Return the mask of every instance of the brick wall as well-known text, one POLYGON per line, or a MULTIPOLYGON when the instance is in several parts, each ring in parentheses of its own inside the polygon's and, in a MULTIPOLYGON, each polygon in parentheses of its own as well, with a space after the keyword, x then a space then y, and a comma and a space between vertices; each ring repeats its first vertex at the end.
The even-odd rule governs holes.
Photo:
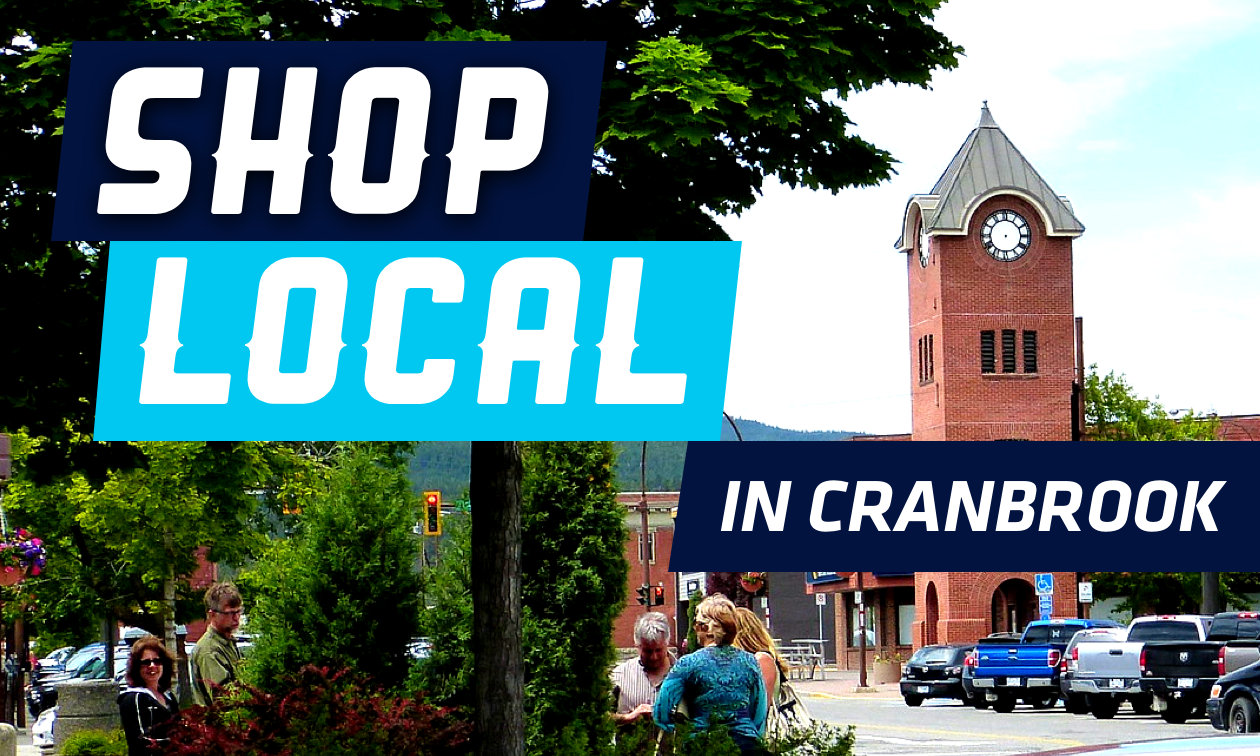
POLYGON ((1071 239, 1047 236, 1042 218, 1030 203, 1016 196, 1001 195, 982 202, 972 215, 968 235, 933 237, 931 262, 926 269, 920 267, 917 255, 907 255, 910 296, 910 332, 913 432, 914 440, 1071 440, 1071 400, 1075 361, 1071 239), (979 227, 992 212, 1002 208, 1018 211, 1033 227, 1031 250, 1014 262, 992 260, 980 244, 979 227), (998 373, 981 374, 980 331, 996 330, 998 373), (931 334, 934 342, 935 379, 929 383, 919 382, 919 338, 931 334), (1004 328, 1017 331, 1017 373, 1002 374, 1000 333, 1004 328), (1038 371, 1034 374, 1023 373, 1022 331, 1037 331, 1038 371))
MULTIPOLYGON (((1006 588, 1006 594, 1021 601, 1020 619, 1016 631, 1021 630, 1028 620, 1037 619, 1033 572, 917 572, 915 576, 916 618, 914 631, 916 646, 926 645, 935 632, 935 643, 970 643, 992 632, 1007 630, 1001 623, 1002 617, 993 617, 994 597, 999 588, 1006 588), (937 604, 934 615, 938 618, 934 629, 927 623, 933 609, 929 606, 929 594, 934 588, 937 604)), ((1077 617, 1076 572, 1054 572, 1055 589, 1052 614, 1054 618, 1077 617)))

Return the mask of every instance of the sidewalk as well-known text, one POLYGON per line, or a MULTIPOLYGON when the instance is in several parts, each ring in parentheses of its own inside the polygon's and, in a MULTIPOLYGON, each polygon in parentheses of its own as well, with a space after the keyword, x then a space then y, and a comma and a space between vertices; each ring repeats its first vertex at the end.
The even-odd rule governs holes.
POLYGON ((33 744, 29 725, 26 728, 17 730, 17 756, 40 756, 41 750, 33 744))
POLYGON ((813 680, 808 679, 800 680, 793 679, 789 681, 799 695, 809 698, 851 698, 856 697, 882 699, 900 699, 899 683, 890 683, 878 685, 869 684, 866 689, 858 691, 859 674, 857 670, 837 670, 829 666, 826 671, 826 680, 819 679, 817 672, 813 680))

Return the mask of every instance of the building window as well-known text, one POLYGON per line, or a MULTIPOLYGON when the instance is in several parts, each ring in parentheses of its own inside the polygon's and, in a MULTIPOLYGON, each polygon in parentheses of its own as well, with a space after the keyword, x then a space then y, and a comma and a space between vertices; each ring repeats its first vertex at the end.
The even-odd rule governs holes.
POLYGON ((1038 373, 1037 335, 1036 331, 1025 330, 1023 333, 1023 361, 1024 365, 1023 369, 1025 373, 1038 373))
MULTIPOLYGON (((866 643, 868 648, 876 647, 877 634, 876 630, 878 626, 877 617, 877 605, 866 605, 866 643)), ((852 604, 850 608, 850 633, 851 647, 856 648, 860 645, 859 618, 858 608, 856 604, 852 604)), ((867 591, 867 596, 874 596, 879 594, 867 591)))
POLYGON ((1002 332, 1002 373, 1016 373, 1016 332, 1012 329, 1004 329, 1002 332))
POLYGON ((981 358, 981 372, 987 374, 995 373, 995 332, 990 330, 980 332, 981 342, 980 348, 981 358))
POLYGON ((920 384, 930 383, 934 381, 934 336, 929 334, 918 339, 918 376, 920 384))
MULTIPOLYGON (((656 546, 655 531, 650 531, 647 538, 648 554, 648 558, 649 562, 654 564, 656 561, 656 546)), ((638 557, 641 564, 644 560, 643 537, 643 533, 638 533, 638 557)))

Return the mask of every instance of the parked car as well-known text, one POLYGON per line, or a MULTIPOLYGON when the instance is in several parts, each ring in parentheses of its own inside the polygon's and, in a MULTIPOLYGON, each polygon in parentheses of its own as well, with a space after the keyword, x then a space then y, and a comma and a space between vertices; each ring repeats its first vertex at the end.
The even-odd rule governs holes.
POLYGON ((966 702, 966 696, 962 684, 962 675, 965 657, 976 648, 972 645, 934 645, 919 648, 905 664, 900 682, 900 691, 907 705, 916 708, 927 698, 952 698, 966 702))
POLYGON ((105 667, 105 649, 104 644, 97 643, 83 648, 67 662, 65 673, 47 676, 34 682, 26 688, 27 705, 32 717, 38 717, 43 711, 56 705, 58 686, 70 680, 114 679, 121 680, 130 648, 120 643, 114 650, 114 670, 108 671, 105 667))
POLYGON ((1075 636, 1065 654, 1068 671, 1064 675, 1068 693, 1067 704, 1071 711, 1079 714, 1082 706, 1097 719, 1109 719, 1114 717, 1123 703, 1129 703, 1135 713, 1148 714, 1152 711, 1152 696, 1142 691, 1140 684, 1139 658, 1145 631, 1154 625, 1135 620, 1129 628, 1083 631, 1075 636))
POLYGON ((43 752, 49 752, 54 746, 53 734, 57 707, 53 706, 40 712, 31 728, 33 744, 43 752))
POLYGON ((1018 643, 1022 633, 1000 632, 1002 633, 993 633, 979 640, 976 647, 965 656, 962 678, 962 683, 966 699, 975 709, 987 709, 989 704, 982 690, 978 692, 974 686, 974 674, 979 646, 989 644, 1007 644, 1018 643))
POLYGON ((1260 732, 1260 662, 1229 673, 1218 679, 1211 689, 1205 710, 1214 728, 1236 733, 1249 733, 1260 732))
POLYGON ((1017 701, 1021 700, 1037 708, 1049 708, 1054 706, 1060 696, 1059 683, 1060 662, 1068 642, 1078 630, 1096 627, 1120 627, 1119 623, 1109 620, 1079 619, 1061 619, 1036 620, 1028 624, 1019 643, 1002 646, 979 646, 973 682, 974 688, 981 689, 995 711, 1002 713, 1013 711, 1017 701))
POLYGON ((73 646, 66 646, 53 651, 43 658, 36 661, 32 673, 32 678, 64 671, 65 664, 74 654, 78 649, 73 646))
POLYGON ((1223 642, 1207 640, 1212 617, 1199 615, 1172 615, 1153 618, 1148 625, 1153 630, 1167 627, 1166 640, 1158 639, 1157 635, 1148 636, 1140 652, 1141 690, 1154 696, 1154 708, 1167 723, 1180 724, 1193 716, 1203 716, 1210 691, 1218 676, 1218 658, 1223 642), (1198 635, 1186 636, 1186 626, 1194 628, 1198 635))
POLYGON ((1218 677, 1222 677, 1234 671, 1250 665, 1260 660, 1260 612, 1227 612, 1214 615, 1208 638, 1209 641, 1223 641, 1224 645, 1218 650, 1217 667, 1218 677))

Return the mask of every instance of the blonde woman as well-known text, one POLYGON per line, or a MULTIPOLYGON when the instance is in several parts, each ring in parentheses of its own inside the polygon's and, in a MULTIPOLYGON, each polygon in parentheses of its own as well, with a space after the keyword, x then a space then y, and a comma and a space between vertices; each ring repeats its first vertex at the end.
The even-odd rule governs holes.
POLYGON ((726 596, 712 595, 700 602, 696 614, 696 629, 702 648, 685 656, 676 663, 663 683, 653 709, 653 717, 658 726, 671 733, 674 729, 671 714, 680 701, 685 701, 696 733, 718 728, 725 729, 744 756, 759 756, 767 753, 762 742, 767 713, 766 686, 754 655, 732 645, 737 635, 735 606, 726 596))
POLYGON ((739 606, 735 610, 737 632, 734 645, 754 655, 762 674, 766 690, 767 706, 773 706, 773 702, 777 700, 781 681, 788 675, 789 667, 778 651, 776 646, 761 620, 749 609, 739 606))

